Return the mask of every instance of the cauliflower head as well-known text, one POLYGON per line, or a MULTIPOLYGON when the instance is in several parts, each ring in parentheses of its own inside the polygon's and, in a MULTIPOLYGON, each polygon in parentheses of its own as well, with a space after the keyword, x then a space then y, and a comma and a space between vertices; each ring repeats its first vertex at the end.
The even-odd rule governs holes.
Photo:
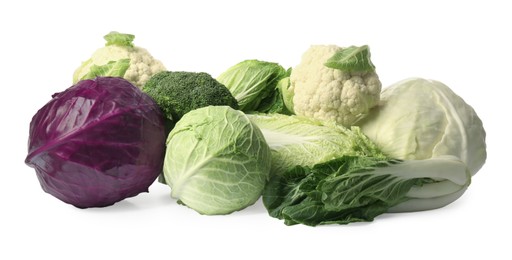
MULTIPOLYGON (((369 70, 355 69, 357 70, 336 69, 326 66, 326 63, 338 53, 344 49, 334 45, 313 45, 303 54, 301 62, 292 71, 290 78, 290 91, 294 92, 293 101, 293 105, 295 114, 326 122, 333 122, 346 126, 351 126, 366 116, 371 108, 378 104, 382 85, 378 76, 373 69, 369 70)), ((373 66, 369 60, 369 56, 365 57, 356 55, 349 58, 349 62, 362 64, 364 57, 373 66)))
MULTIPOLYGON (((150 77, 159 72, 167 70, 166 69, 163 64, 152 56, 146 49, 132 45, 132 42, 135 36, 127 34, 123 34, 115 32, 111 32, 104 37, 107 41, 106 46, 103 47, 97 50, 92 54, 91 58, 81 64, 81 66, 75 70, 73 77, 73 83, 92 76, 90 72, 94 66, 103 66, 108 64, 109 62, 127 59, 129 60, 129 65, 126 70, 123 77, 124 78, 136 86, 140 88, 148 81, 150 77)), ((109 75, 95 75, 98 76, 111 76, 109 75)))

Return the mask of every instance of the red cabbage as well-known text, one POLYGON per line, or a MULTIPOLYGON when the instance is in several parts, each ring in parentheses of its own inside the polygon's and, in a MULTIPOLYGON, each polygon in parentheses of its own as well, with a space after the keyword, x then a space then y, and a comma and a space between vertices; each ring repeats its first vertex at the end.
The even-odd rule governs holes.
POLYGON ((108 206, 129 197, 148 191, 148 187, 153 183, 162 170, 165 147, 165 138, 163 116, 153 99, 125 79, 113 77, 99 77, 93 80, 84 80, 60 93, 54 94, 52 99, 35 114, 30 124, 28 151, 25 163, 34 168, 43 190, 61 200, 80 208, 108 206))

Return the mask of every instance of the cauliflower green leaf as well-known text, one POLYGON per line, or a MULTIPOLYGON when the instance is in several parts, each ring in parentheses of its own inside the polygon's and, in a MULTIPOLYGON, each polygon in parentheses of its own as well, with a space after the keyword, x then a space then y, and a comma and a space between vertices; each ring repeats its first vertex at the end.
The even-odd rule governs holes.
POLYGON ((122 77, 124 76, 126 72, 130 65, 130 59, 123 59, 115 61, 111 61, 104 65, 92 65, 90 68, 89 72, 83 76, 80 80, 91 79, 93 79, 99 76, 122 77))
POLYGON ((134 35, 130 34, 124 34, 113 31, 103 37, 107 41, 105 45, 107 46, 111 45, 124 46, 128 46, 133 47, 133 41, 135 37, 134 35))
POLYGON ((371 60, 371 56, 368 45, 364 45, 362 46, 352 46, 338 50, 334 55, 325 62, 325 66, 330 68, 337 69, 349 72, 371 72, 375 70, 375 67, 371 60))

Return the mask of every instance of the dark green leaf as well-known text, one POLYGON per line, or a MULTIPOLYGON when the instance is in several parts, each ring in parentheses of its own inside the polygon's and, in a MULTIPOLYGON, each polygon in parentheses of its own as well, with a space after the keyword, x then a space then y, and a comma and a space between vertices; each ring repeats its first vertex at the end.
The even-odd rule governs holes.
POLYGON ((368 157, 344 156, 325 163, 319 164, 312 167, 296 167, 282 175, 276 175, 271 178, 263 193, 263 202, 271 216, 284 220, 286 225, 303 224, 313 226, 324 224, 345 224, 353 222, 372 221, 377 216, 386 212, 389 208, 407 200, 406 193, 415 185, 420 185, 424 182, 429 182, 428 178, 424 179, 399 177, 391 174, 379 174, 379 169, 396 165, 401 162, 394 160, 384 161, 380 158, 368 157))

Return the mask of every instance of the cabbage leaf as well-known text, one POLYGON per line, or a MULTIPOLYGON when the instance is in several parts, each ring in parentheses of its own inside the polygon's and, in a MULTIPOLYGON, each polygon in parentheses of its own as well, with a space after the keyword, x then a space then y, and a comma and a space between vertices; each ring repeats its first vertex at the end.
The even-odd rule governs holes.
POLYGON ((93 79, 100 76, 119 77, 124 77, 124 76, 130 65, 130 59, 121 59, 116 61, 110 61, 106 64, 102 65, 94 65, 96 64, 91 65, 89 72, 83 76, 80 80, 93 79))
POLYGON ((376 217, 384 213, 389 212, 406 203, 405 207, 412 209, 411 205, 441 201, 460 196, 470 183, 470 175, 466 165, 455 157, 450 156, 423 160, 414 160, 406 161, 390 159, 383 160, 375 157, 349 156, 343 156, 330 161, 310 167, 297 166, 281 175, 272 176, 263 193, 263 202, 268 211, 270 216, 284 220, 286 225, 303 224, 311 226, 327 224, 346 224, 354 222, 371 221, 376 217), (429 185, 436 185, 434 189, 428 189, 429 185))
MULTIPOLYGON (((268 112, 276 101, 282 101, 276 88, 279 81, 289 75, 290 71, 285 70, 282 66, 276 63, 257 60, 245 60, 229 68, 218 76, 217 79, 219 82, 227 87, 238 102, 240 109, 245 112, 251 112, 255 111, 264 112, 268 112)), ((282 105, 281 109, 285 107, 282 105)))
POLYGON ((252 122, 256 124, 263 134, 272 152, 272 174, 281 174, 296 166, 312 166, 316 164, 321 163, 346 155, 359 156, 370 156, 378 158, 385 158, 385 156, 376 145, 372 142, 356 127, 349 129, 339 125, 321 123, 317 121, 300 116, 276 114, 250 114, 248 115, 252 122))

